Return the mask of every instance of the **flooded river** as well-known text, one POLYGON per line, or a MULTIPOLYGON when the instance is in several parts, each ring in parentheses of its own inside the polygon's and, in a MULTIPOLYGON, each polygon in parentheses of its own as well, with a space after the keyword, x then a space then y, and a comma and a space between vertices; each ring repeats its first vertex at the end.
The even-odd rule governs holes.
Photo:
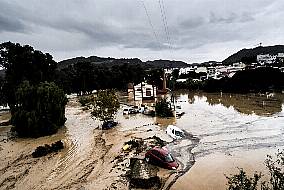
POLYGON ((259 171, 265 174, 267 173, 264 163, 267 154, 274 155, 278 149, 283 149, 284 145, 284 116, 283 103, 284 97, 282 94, 268 95, 246 95, 226 94, 176 94, 176 100, 181 106, 183 111, 185 111, 185 115, 176 120, 176 125, 190 133, 197 136, 200 140, 196 147, 191 151, 194 153, 196 162, 190 170, 177 180, 171 189, 176 190, 189 189, 198 190, 225 189, 226 185, 226 179, 224 174, 228 175, 233 173, 237 173, 238 168, 243 168, 251 174, 255 171, 259 171))
MULTIPOLYGON (((218 190, 227 188, 225 174, 229 175, 238 171, 237 167, 243 168, 250 173, 257 171, 267 173, 263 163, 267 154, 274 155, 277 150, 284 148, 284 115, 283 104, 284 94, 266 95, 207 94, 178 93, 174 94, 176 102, 185 113, 181 118, 164 119, 147 116, 140 114, 126 116, 122 114, 122 108, 118 111, 116 119, 119 123, 118 127, 104 132, 98 128, 99 123, 90 117, 90 110, 84 111, 75 98, 69 100, 66 110, 67 121, 65 127, 60 129, 58 133, 51 136, 34 139, 9 138, 9 127, 0 127, 0 189, 115 189, 127 189, 128 183, 125 177, 126 162, 116 162, 121 153, 121 148, 125 142, 135 137, 146 138, 156 135, 169 142, 168 147, 179 162, 180 166, 177 172, 160 169, 162 174, 171 176, 165 185, 164 189, 183 190, 218 190), (65 145, 65 149, 59 153, 36 159, 32 158, 31 154, 36 147, 45 144, 49 144, 61 139, 65 145), (171 142, 171 138, 164 132, 168 124, 173 124, 186 131, 190 135, 182 140, 171 142)), ((0 120, 5 121, 10 117, 9 113, 1 113, 0 120)), ((129 102, 126 96, 121 96, 121 101, 128 104, 134 102, 129 102)), ((151 102, 146 103, 151 106, 151 102)))

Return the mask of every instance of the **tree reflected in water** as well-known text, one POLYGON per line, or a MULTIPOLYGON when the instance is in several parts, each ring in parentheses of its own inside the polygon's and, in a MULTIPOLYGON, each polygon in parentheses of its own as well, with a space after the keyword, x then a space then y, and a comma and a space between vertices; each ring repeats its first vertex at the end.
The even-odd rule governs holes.
MULTIPOLYGON (((269 116, 273 115, 282 111, 282 105, 284 101, 284 94, 268 94, 270 95, 262 94, 238 94, 218 93, 204 93, 197 96, 205 96, 209 105, 214 105, 221 104, 224 106, 228 108, 232 106, 234 109, 241 113, 248 114, 254 114, 262 116, 269 116)), ((194 102, 194 97, 193 100, 194 102)))

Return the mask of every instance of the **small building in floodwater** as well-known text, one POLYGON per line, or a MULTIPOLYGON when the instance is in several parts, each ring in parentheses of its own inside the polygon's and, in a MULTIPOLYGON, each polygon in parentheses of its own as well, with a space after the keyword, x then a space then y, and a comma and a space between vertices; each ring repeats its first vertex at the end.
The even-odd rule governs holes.
POLYGON ((139 100, 148 100, 155 99, 157 96, 157 87, 153 85, 145 83, 146 82, 142 82, 134 86, 131 82, 128 86, 128 96, 134 98, 134 101, 139 100))

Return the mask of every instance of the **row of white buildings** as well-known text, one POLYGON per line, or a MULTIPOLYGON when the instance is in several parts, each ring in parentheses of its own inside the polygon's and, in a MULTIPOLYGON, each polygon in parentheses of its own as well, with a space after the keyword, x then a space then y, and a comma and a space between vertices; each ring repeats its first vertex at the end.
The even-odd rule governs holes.
POLYGON ((277 55, 267 54, 263 54, 257 55, 257 62, 262 65, 268 64, 272 64, 276 62, 277 59, 279 59, 283 61, 284 61, 284 53, 278 53, 277 55))
MULTIPOLYGON (((183 68, 179 69, 179 74, 187 74, 191 72, 200 73, 204 73, 204 76, 199 80, 212 78, 217 79, 219 79, 225 77, 225 76, 230 77, 231 77, 237 72, 245 69, 246 65, 243 63, 236 63, 230 66, 221 65, 206 67, 200 67, 196 66, 183 68)), ((183 81, 181 80, 180 80, 181 82, 183 81)), ((170 72, 169 70, 168 72, 170 72)))

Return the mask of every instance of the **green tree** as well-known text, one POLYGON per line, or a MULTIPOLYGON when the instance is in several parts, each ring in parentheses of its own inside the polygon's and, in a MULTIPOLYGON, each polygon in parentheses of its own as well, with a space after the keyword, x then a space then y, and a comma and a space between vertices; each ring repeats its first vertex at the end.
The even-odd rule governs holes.
POLYGON ((17 90, 15 95, 16 99, 15 109, 11 119, 13 125, 15 130, 19 136, 26 137, 38 137, 52 134, 57 132, 58 129, 64 124, 66 120, 65 115, 65 106, 67 103, 67 99, 63 91, 57 87, 54 83, 43 82, 38 85, 31 85, 28 81, 24 81, 17 90))
POLYGON ((114 90, 100 90, 95 98, 93 105, 94 105, 93 111, 91 113, 94 117, 104 122, 105 122, 114 118, 114 116, 118 109, 120 107, 119 102, 114 90))
POLYGON ((22 46, 17 43, 7 42, 4 43, 0 44, 0 66, 4 68, 6 71, 5 73, 6 87, 4 92, 12 112, 16 102, 15 92, 16 92, 18 86, 25 80, 29 81, 33 85, 38 84, 45 81, 54 81, 54 76, 55 70, 58 64, 53 60, 51 55, 47 53, 45 54, 40 51, 34 49, 30 46, 26 45, 22 46))
POLYGON ((5 81, 0 75, 0 105, 5 106, 7 105, 7 100, 5 94, 5 92, 6 88, 5 90, 6 84, 5 86, 5 81))
POLYGON ((156 115, 162 117, 173 117, 173 112, 170 106, 170 105, 169 101, 168 103, 166 99, 162 99, 161 101, 157 102, 155 107, 156 115))
POLYGON ((163 81, 163 69, 152 69, 148 71, 146 78, 146 80, 148 83, 158 87, 158 89, 162 89, 163 83, 162 85, 163 81))
POLYGON ((228 181, 228 186, 227 190, 257 190, 258 183, 261 177, 261 174, 255 173, 253 177, 249 177, 243 169, 239 169, 239 174, 234 175, 229 177, 227 175, 226 177, 228 181))
POLYGON ((174 80, 177 80, 179 77, 179 69, 174 69, 172 73, 172 76, 174 80))
POLYGON ((265 190, 283 190, 284 188, 284 151, 280 152, 279 151, 276 155, 276 159, 273 159, 273 157, 269 155, 267 157, 265 164, 269 171, 270 177, 269 182, 266 182, 262 184, 262 188, 265 190))
POLYGON ((259 187, 263 190, 283 190, 284 188, 284 151, 281 152, 277 152, 275 160, 272 156, 268 155, 266 160, 265 161, 266 168, 268 169, 270 176, 270 177, 269 181, 264 181, 260 183, 260 178, 263 176, 259 173, 255 173, 253 177, 246 176, 246 172, 241 169, 239 170, 239 174, 232 175, 228 177, 227 175, 226 177, 228 181, 227 186, 227 190, 255 190, 260 189, 257 187, 259 187))

